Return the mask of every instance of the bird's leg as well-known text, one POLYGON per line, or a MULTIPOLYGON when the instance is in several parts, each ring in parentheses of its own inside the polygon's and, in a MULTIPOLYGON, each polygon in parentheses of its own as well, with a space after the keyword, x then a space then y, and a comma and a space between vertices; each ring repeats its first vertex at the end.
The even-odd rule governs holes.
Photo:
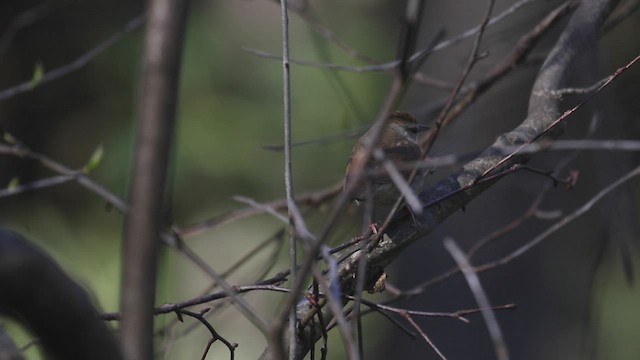
POLYGON ((414 213, 410 206, 405 205, 405 206, 410 214, 413 221, 414 227, 417 228, 419 223, 418 222, 414 213))
POLYGON ((369 226, 369 230, 370 230, 372 234, 378 234, 379 223, 378 225, 378 223, 374 221, 370 221, 369 226))

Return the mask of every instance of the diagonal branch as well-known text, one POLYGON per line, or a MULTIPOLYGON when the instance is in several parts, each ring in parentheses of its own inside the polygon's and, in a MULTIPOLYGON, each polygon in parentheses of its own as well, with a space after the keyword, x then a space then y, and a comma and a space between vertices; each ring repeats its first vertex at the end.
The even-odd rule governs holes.
MULTIPOLYGON (((535 82, 530 100, 529 114, 522 124, 510 132, 502 135, 487 149, 474 160, 465 165, 460 171, 442 180, 430 188, 423 190, 419 196, 422 203, 426 204, 424 214, 417 225, 407 216, 397 218, 390 224, 381 242, 368 254, 366 274, 370 277, 375 277, 388 265, 392 263, 409 245, 433 231, 438 224, 463 207, 501 178, 497 176, 488 181, 478 182, 481 176, 489 169, 493 168, 503 160, 504 147, 520 146, 536 139, 560 117, 559 100, 555 97, 546 95, 553 91, 565 87, 566 80, 583 49, 597 41, 599 29, 617 1, 613 0, 599 0, 595 1, 582 2, 576 10, 544 64, 535 82)), ((341 276, 341 289, 355 289, 354 282, 358 257, 350 257, 340 265, 338 271, 341 276)), ((501 172, 526 161, 528 157, 518 154, 502 164, 497 170, 501 172)), ((304 300, 298 306, 300 313, 312 308, 304 300)), ((559 131, 551 131, 545 136, 553 138, 559 136, 559 131)))
POLYGON ((0 91, 0 102, 6 100, 15 96, 32 90, 37 87, 53 81, 65 76, 86 66, 89 62, 115 44, 125 35, 141 26, 145 20, 144 16, 138 16, 128 21, 122 29, 79 57, 67 64, 47 72, 43 74, 41 78, 36 82, 29 80, 17 85, 0 91))
MULTIPOLYGON (((597 40, 597 30, 601 26, 615 1, 602 0, 581 3, 554 48, 545 62, 534 85, 530 101, 529 114, 522 124, 510 132, 502 135, 487 149, 474 160, 465 165, 459 172, 442 180, 432 187, 424 190, 420 195, 420 199, 426 204, 425 215, 418 227, 411 226, 411 219, 405 218, 392 224, 387 233, 390 238, 369 254, 371 264, 383 267, 391 263, 400 252, 413 242, 429 233, 441 222, 456 211, 460 209, 485 190, 499 178, 474 185, 482 174, 502 161, 504 147, 517 146, 527 143, 536 138, 560 117, 558 98, 542 95, 563 87, 566 79, 579 55, 581 49, 597 40), (452 193, 457 193, 451 197, 447 195, 452 193), (437 201, 443 198, 447 200, 437 201)), ((527 160, 526 156, 518 154, 503 163, 498 170, 504 170, 527 160)), ((548 133, 548 137, 558 137, 558 131, 548 133)))

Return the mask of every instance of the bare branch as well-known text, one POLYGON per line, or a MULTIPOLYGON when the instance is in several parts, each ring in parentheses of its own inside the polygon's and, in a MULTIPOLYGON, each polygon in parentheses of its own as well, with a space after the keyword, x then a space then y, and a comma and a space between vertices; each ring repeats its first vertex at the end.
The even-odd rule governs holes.
POLYGON ((0 39, 0 63, 2 62, 15 36, 19 30, 32 24, 45 17, 51 12, 52 8, 51 3, 45 3, 34 7, 19 14, 15 17, 13 19, 4 31, 4 33, 0 39))
POLYGON ((123 213, 127 212, 127 205, 117 196, 104 187, 93 180, 86 174, 79 170, 74 170, 54 160, 43 154, 38 153, 32 150, 12 136, 5 133, 5 141, 7 138, 12 142, 8 144, 0 144, 0 154, 6 154, 23 158, 32 159, 38 162, 43 166, 63 176, 74 180, 87 189, 96 194, 106 201, 110 206, 114 206, 117 210, 123 213))
MULTIPOLYGON (((264 209, 251 206, 250 207, 238 209, 217 217, 211 218, 201 222, 182 227, 177 227, 173 230, 180 235, 186 237, 200 234, 214 229, 225 224, 251 216, 264 213, 264 209)), ((315 207, 335 197, 342 189, 342 182, 322 190, 302 194, 296 197, 296 202, 301 205, 315 207)), ((287 203, 286 199, 283 199, 261 204, 275 210, 287 209, 287 203)))
MULTIPOLYGON (((350 56, 372 63, 372 65, 360 66, 351 66, 336 64, 332 64, 301 60, 291 59, 288 61, 294 64, 313 67, 355 72, 367 72, 392 71, 398 67, 401 63, 400 58, 386 63, 374 64, 372 59, 363 58, 359 55, 354 55, 354 50, 346 51, 350 56)), ((465 31, 461 34, 454 37, 429 46, 419 51, 412 53, 408 60, 409 64, 418 61, 423 60, 425 55, 445 49, 477 34, 482 29, 478 26, 465 31)), ((519 10, 529 3, 537 0, 520 0, 512 5, 501 13, 490 19, 487 26, 493 26, 519 10)), ((261 57, 276 60, 281 60, 280 56, 259 50, 243 47, 243 50, 261 57)), ((325 36, 328 40, 334 42, 334 36, 325 36)), ((340 48, 347 46, 341 43, 340 48)), ((421 74, 420 77, 425 76, 421 74)))
POLYGON ((144 22, 144 16, 137 16, 128 22, 121 30, 76 59, 68 64, 50 71, 44 73, 42 77, 35 84, 31 79, 13 87, 0 91, 0 102, 13 97, 19 94, 27 92, 47 83, 51 82, 80 69, 86 65, 92 60, 116 43, 125 35, 141 26, 144 22))
POLYGON ((607 195, 620 186, 634 177, 640 175, 640 167, 637 167, 612 183, 598 193, 582 206, 570 214, 564 217, 560 220, 530 241, 510 254, 498 260, 475 267, 475 271, 482 271, 501 265, 505 264, 519 257, 548 237, 557 231, 581 216, 588 211, 598 202, 607 195))
POLYGON ((27 192, 62 184, 74 180, 74 177, 66 175, 57 175, 59 176, 54 176, 24 184, 21 184, 15 187, 8 188, 4 189, 0 189, 0 198, 12 196, 27 192))
POLYGON ((210 309, 206 308, 208 309, 204 309, 198 313, 186 310, 180 310, 176 313, 186 315, 194 318, 204 325, 208 329, 212 336, 203 354, 202 359, 204 360, 210 347, 212 343, 218 340, 225 344, 229 350, 230 354, 230 359, 234 360, 235 350, 239 344, 230 342, 219 334, 205 317, 203 315, 210 309))
POLYGON ((500 328, 494 313, 491 308, 490 302, 480 282, 479 278, 468 261, 465 255, 452 239, 444 239, 444 245, 456 262, 464 275, 467 282, 475 298, 477 303, 480 308, 487 327, 493 342, 497 359, 502 360, 508 360, 509 356, 508 349, 505 342, 500 328))
POLYGON ((443 353, 437 348, 433 342, 424 331, 413 319, 410 314, 406 313, 402 313, 404 314, 401 314, 420 334, 425 341, 436 353, 441 359, 446 360, 448 360, 447 359, 443 353))
MULTIPOLYGON (((432 231, 435 226, 485 190, 499 178, 479 183, 479 179, 488 170, 500 163, 500 169, 506 169, 525 160, 521 155, 515 156, 504 162, 499 154, 504 146, 519 146, 538 138, 545 129, 559 118, 558 103, 549 97, 542 98, 535 95, 538 91, 548 91, 562 88, 573 63, 578 57, 583 48, 597 40, 598 31, 614 3, 610 1, 600 0, 581 3, 545 63, 535 84, 530 103, 529 116, 520 126, 509 133, 500 136, 496 142, 476 159, 463 167, 461 171, 444 179, 431 188, 424 190, 419 196, 425 207, 425 214, 421 218, 419 224, 414 224, 405 216, 394 221, 386 231, 386 235, 368 255, 367 275, 374 276, 390 263, 410 244, 432 231), (565 51, 562 57, 557 56, 560 51, 565 51)), ((342 289, 352 289, 357 259, 350 259, 340 264, 342 289)), ((309 308, 305 303, 299 305, 300 309, 309 308)))
POLYGON ((149 19, 145 33, 140 93, 138 104, 138 125, 133 173, 129 191, 130 210, 126 215, 124 233, 121 303, 123 318, 120 328, 121 343, 128 357, 143 360, 153 359, 153 307, 155 300, 156 268, 156 258, 162 219, 163 195, 177 100, 177 91, 188 2, 180 0, 155 0, 149 3, 149 19))
POLYGON ((43 251, 16 233, 0 228, 0 288, 11 291, 0 291, 0 307, 3 313, 14 317, 40 338, 40 342, 47 354, 56 359, 86 359, 113 360, 124 359, 113 333, 99 318, 95 307, 84 289, 74 281, 43 251))

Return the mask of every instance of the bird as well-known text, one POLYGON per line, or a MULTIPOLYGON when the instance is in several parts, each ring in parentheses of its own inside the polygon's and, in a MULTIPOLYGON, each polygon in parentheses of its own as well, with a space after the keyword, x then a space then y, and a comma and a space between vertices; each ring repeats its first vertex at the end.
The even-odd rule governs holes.
MULTIPOLYGON (((354 147, 347 163, 342 191, 349 192, 348 197, 357 203, 373 200, 373 221, 380 220, 387 215, 384 211, 390 209, 402 194, 397 188, 379 158, 371 156, 366 166, 362 166, 366 153, 365 139, 371 136, 371 129, 360 137, 354 147), (365 171, 364 176, 357 176, 358 170, 365 171)), ((390 114, 387 125, 382 134, 377 146, 381 150, 384 158, 392 163, 397 169, 407 182, 414 168, 410 164, 420 160, 423 153, 418 141, 420 133, 429 127, 419 124, 413 116, 406 112, 397 111, 390 114)), ((415 192, 419 191, 424 181, 424 171, 417 170, 410 182, 411 189, 415 192)))

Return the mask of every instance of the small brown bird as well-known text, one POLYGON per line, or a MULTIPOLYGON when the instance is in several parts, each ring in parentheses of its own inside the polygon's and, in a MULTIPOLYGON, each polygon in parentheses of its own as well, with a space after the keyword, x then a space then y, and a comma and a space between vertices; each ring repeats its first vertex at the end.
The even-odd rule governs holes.
MULTIPOLYGON (((373 195, 373 204, 376 211, 392 206, 401 194, 385 170, 383 163, 372 156, 367 165, 362 168, 360 164, 364 159, 366 152, 363 139, 369 136, 369 131, 358 140, 353 149, 347 165, 343 187, 344 191, 351 189, 350 198, 360 202, 368 199, 368 193, 373 195), (365 175, 355 184, 351 184, 356 180, 355 172, 358 167, 372 175, 365 175)), ((405 112, 395 112, 390 115, 390 120, 377 146, 383 151, 385 158, 389 160, 399 169, 401 174, 407 181, 412 171, 411 167, 406 165, 419 160, 421 156, 421 148, 418 142, 419 133, 428 127, 419 124, 414 117, 405 112)), ((424 171, 417 171, 411 182, 412 191, 418 191, 422 186, 424 175, 424 171)), ((374 212, 374 221, 378 217, 374 212)))

